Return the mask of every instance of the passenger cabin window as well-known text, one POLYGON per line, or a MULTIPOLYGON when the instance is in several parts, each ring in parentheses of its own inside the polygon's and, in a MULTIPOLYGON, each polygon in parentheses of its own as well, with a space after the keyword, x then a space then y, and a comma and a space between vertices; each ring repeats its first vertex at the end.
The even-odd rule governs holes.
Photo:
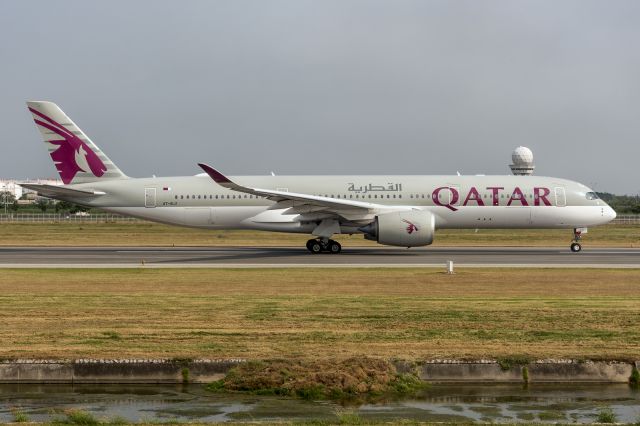
POLYGON ((587 200, 594 200, 599 199, 598 195, 594 192, 587 192, 586 195, 587 200))

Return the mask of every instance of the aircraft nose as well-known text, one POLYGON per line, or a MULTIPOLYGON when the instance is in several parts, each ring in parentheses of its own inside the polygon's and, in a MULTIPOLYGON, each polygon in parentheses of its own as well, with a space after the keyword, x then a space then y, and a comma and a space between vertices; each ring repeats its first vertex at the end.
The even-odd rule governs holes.
POLYGON ((613 209, 609 206, 607 206, 605 211, 605 215, 607 216, 609 220, 612 220, 616 218, 617 214, 614 209, 613 209))

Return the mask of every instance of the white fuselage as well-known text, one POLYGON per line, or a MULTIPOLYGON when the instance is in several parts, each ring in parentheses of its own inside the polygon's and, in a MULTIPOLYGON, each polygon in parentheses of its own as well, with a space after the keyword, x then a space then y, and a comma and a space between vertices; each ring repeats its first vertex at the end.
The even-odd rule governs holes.
MULTIPOLYGON (((555 178, 530 176, 251 176, 232 177, 234 181, 248 186, 341 199, 364 201, 382 206, 382 210, 426 210, 435 215, 435 228, 578 228, 604 224, 615 218, 615 213, 604 201, 588 196, 593 193, 588 187, 576 182, 555 178)), ((212 229, 253 229, 257 230, 310 233, 328 214, 311 212, 289 214, 296 202, 276 203, 268 199, 227 189, 215 183, 206 174, 187 177, 176 177, 110 180, 69 186, 74 188, 104 192, 105 194, 89 202, 85 200, 69 200, 117 213, 169 224, 212 229)), ((351 221, 347 218, 340 221, 340 233, 356 233, 366 220, 351 221)))

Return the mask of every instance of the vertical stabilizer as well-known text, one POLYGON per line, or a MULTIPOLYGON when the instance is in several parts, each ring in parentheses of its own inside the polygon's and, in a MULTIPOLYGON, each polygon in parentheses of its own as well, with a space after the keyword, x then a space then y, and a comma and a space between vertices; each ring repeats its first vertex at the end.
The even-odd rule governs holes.
POLYGON ((64 184, 81 183, 110 179, 118 179, 127 177, 84 133, 55 103, 44 101, 28 101, 27 105, 42 136, 57 170, 64 184))

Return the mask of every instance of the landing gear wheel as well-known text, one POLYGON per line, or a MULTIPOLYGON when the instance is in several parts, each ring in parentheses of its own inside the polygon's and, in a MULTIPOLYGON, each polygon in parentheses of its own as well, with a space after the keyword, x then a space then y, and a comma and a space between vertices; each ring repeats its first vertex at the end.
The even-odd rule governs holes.
POLYGON ((337 242, 333 240, 324 239, 311 239, 307 241, 306 246, 309 251, 314 254, 318 254, 324 252, 336 254, 341 252, 341 245, 337 242))
POLYGON ((318 240, 309 240, 307 243, 307 247, 309 251, 313 254, 318 254, 322 252, 323 248, 321 244, 318 240))
POLYGON ((586 228, 574 228, 574 236, 572 244, 570 246, 571 251, 575 253, 576 253, 580 252, 582 248, 580 242, 582 235, 583 232, 586 232, 586 228))
POLYGON ((310 251, 312 251, 311 247, 313 243, 317 241, 318 240, 312 239, 311 239, 306 242, 306 248, 310 251))

